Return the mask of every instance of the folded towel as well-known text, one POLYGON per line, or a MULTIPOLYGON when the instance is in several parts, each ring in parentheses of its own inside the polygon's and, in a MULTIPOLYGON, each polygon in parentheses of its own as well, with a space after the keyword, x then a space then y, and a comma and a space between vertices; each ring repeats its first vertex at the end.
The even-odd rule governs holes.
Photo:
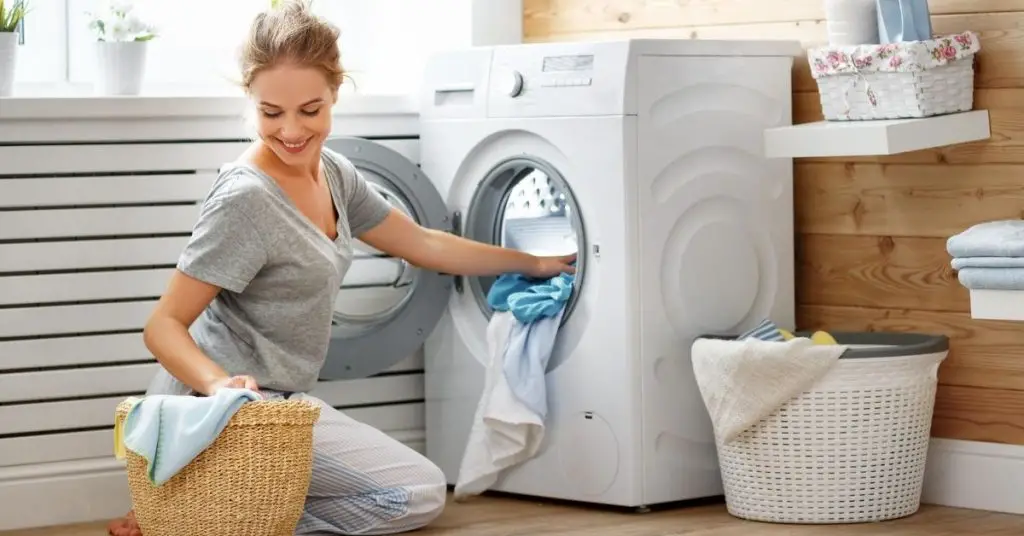
POLYGON ((1024 257, 1024 220, 996 220, 977 224, 956 235, 950 237, 947 241, 947 252, 953 257, 1024 257))
POLYGON ((712 421, 716 436, 724 443, 731 442, 741 433, 810 387, 825 374, 846 349, 844 345, 816 345, 811 339, 800 337, 783 342, 765 341, 752 338, 740 341, 698 338, 692 346, 692 362, 699 389, 712 421))
POLYGON ((118 458, 123 458, 127 449, 147 459, 147 474, 151 483, 158 486, 169 480, 209 446, 221 433, 237 410, 246 402, 261 399, 260 395, 250 390, 221 388, 214 395, 207 397, 168 395, 155 395, 130 399, 132 406, 120 427, 115 426, 115 453, 118 458))
POLYGON ((495 312, 487 326, 488 361, 485 372, 485 385, 476 409, 469 437, 466 444, 453 497, 458 500, 484 492, 496 482, 501 471, 534 457, 543 440, 545 431, 544 421, 539 415, 520 402, 509 387, 502 370, 509 337, 516 320, 510 312, 495 312))
POLYGON ((488 302, 495 311, 488 326, 487 338, 489 351, 484 387, 464 453, 455 493, 457 499, 486 491, 496 480, 500 472, 534 457, 544 436, 547 410, 546 370, 562 319, 565 305, 571 294, 574 277, 564 273, 548 280, 531 279, 517 274, 504 274, 492 285, 488 295, 488 302))
POLYGON ((1024 268, 976 268, 972 267, 959 270, 957 274, 959 282, 966 288, 974 290, 1024 290, 1024 268))
POLYGON ((951 267, 955 270, 959 270, 967 268, 1024 268, 1024 257, 958 257, 951 260, 951 267))

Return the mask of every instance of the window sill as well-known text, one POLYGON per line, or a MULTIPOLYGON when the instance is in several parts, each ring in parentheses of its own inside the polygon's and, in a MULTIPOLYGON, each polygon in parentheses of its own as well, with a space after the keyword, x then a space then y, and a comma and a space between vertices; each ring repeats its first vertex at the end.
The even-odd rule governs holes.
MULTIPOLYGON (((242 118, 248 103, 243 95, 217 88, 207 90, 163 88, 157 91, 150 90, 136 96, 100 96, 92 94, 89 86, 33 86, 16 84, 13 96, 0 99, 0 121, 12 120, 71 120, 112 119, 117 120, 187 118, 242 118)), ((405 116, 418 114, 417 94, 398 93, 342 92, 333 110, 333 116, 405 116)))

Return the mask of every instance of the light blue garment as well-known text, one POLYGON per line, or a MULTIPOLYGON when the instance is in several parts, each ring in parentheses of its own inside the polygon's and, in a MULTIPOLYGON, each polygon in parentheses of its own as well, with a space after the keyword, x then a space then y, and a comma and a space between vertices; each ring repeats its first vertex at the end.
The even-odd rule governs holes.
POLYGON ((963 287, 974 290, 1024 290, 1024 268, 965 268, 958 271, 958 279, 963 287))
POLYGON ((124 447, 148 460, 147 473, 150 481, 158 486, 169 480, 211 444, 220 434, 236 411, 245 403, 262 398, 257 393, 246 389, 229 389, 225 388, 208 397, 181 395, 152 395, 141 398, 127 414, 124 423, 124 447))
POLYGON ((564 308, 558 311, 554 316, 542 317, 529 324, 516 322, 510 331, 504 356, 503 369, 506 380, 516 398, 543 420, 547 415, 546 371, 564 312, 564 308))
POLYGON ((879 43, 884 44, 927 40, 932 38, 932 30, 927 0, 876 0, 876 8, 878 25, 879 43))
POLYGON ((777 326, 770 320, 770 319, 766 319, 753 328, 742 334, 737 339, 739 340, 750 339, 750 338, 767 341, 772 341, 783 342, 785 339, 777 326))
POLYGON ((997 220, 977 224, 947 239, 947 252, 953 257, 1024 257, 1024 220, 997 220))
POLYGON ((488 293, 488 303, 496 311, 511 312, 516 321, 509 335, 503 359, 503 372, 510 388, 518 400, 543 419, 547 414, 546 371, 561 322, 565 306, 572 293, 574 276, 564 273, 548 280, 533 279, 517 274, 506 274, 497 279, 488 293))
POLYGON ((488 306, 497 311, 511 311, 519 322, 530 323, 542 317, 550 317, 561 311, 571 294, 575 277, 564 273, 547 280, 530 278, 519 274, 504 274, 493 283, 488 293, 488 306))
POLYGON ((959 270, 967 268, 1024 268, 1024 257, 960 257, 952 259, 951 265, 954 270, 959 270))

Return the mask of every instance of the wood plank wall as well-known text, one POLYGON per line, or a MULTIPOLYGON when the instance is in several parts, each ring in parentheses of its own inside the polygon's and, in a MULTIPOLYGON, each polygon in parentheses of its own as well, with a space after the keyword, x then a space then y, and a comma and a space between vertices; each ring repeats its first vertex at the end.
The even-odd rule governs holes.
MULTIPOLYGON (((934 31, 944 33, 972 30, 980 33, 982 44, 976 75, 976 107, 989 109, 993 133, 988 141, 882 158, 800 159, 796 162, 795 192, 798 257, 798 321, 803 329, 914 331, 949 335, 952 349, 941 370, 933 436, 1024 445, 1024 323, 970 320, 968 292, 957 283, 945 249, 946 238, 982 220, 1024 217, 1024 0, 930 0, 934 31)), ((826 42, 822 0, 524 0, 524 37, 527 42, 579 40, 623 36, 705 38, 798 39, 808 47, 826 42)), ((804 57, 797 60, 794 72, 795 123, 821 120, 818 96, 804 57)))

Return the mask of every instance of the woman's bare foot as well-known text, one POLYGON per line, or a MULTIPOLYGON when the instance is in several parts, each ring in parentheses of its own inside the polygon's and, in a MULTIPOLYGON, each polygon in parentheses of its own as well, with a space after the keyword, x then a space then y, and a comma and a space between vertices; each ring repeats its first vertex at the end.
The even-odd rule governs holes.
POLYGON ((143 536, 139 527, 133 511, 129 511, 124 518, 111 521, 108 525, 108 534, 112 536, 143 536))

